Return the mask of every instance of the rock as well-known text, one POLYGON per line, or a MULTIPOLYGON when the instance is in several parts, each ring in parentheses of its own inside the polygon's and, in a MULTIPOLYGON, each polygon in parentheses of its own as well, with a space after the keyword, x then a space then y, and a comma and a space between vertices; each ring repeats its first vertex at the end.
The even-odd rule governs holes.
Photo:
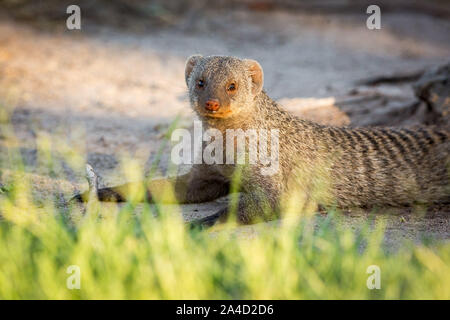
POLYGON ((433 124, 449 126, 450 124, 450 63, 433 68, 424 73, 422 77, 413 85, 414 90, 417 97, 426 104, 428 113, 426 121, 427 124, 433 124))

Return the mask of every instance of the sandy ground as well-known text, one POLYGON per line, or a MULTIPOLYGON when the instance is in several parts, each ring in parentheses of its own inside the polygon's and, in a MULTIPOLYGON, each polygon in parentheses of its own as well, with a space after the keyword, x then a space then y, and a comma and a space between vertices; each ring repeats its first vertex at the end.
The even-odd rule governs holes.
MULTIPOLYGON (((128 180, 118 166, 124 155, 135 159, 148 169, 158 150, 164 132, 177 115, 181 116, 180 126, 190 127, 193 119, 187 100, 184 79, 184 60, 193 53, 231 55, 257 59, 265 70, 265 90, 294 113, 323 123, 358 126, 373 125, 409 125, 421 122, 420 113, 411 114, 405 111, 414 98, 409 82, 393 86, 383 85, 372 88, 356 85, 357 81, 372 76, 419 70, 446 62, 450 56, 450 22, 419 14, 387 14, 383 16, 382 30, 368 30, 365 25, 366 15, 312 15, 282 12, 271 13, 240 11, 215 12, 182 18, 175 26, 153 30, 144 34, 96 27, 87 23, 81 31, 42 32, 6 19, 0 21, 0 88, 3 96, 16 101, 12 119, 20 150, 34 183, 36 196, 44 199, 56 194, 68 195, 87 188, 81 163, 87 160, 102 178, 102 184, 111 185, 128 180), (80 150, 85 156, 72 170, 65 162, 49 173, 36 149, 41 137, 51 136, 56 146, 67 144, 80 150), (365 98, 367 93, 373 94, 374 90, 384 96, 369 103, 365 98), (360 103, 345 103, 350 98, 364 97, 360 103)), ((387 242, 397 242, 405 238, 418 242, 425 237, 450 240, 449 207, 439 207, 419 216, 404 209, 399 214, 377 213, 388 225, 387 242)), ((186 219, 213 211, 220 202, 195 206, 184 206, 186 219)), ((348 213, 342 222, 350 227, 366 219, 365 213, 348 213)), ((165 149, 160 167, 162 175, 166 172, 170 149, 165 149)), ((2 163, 2 183, 7 183, 9 168, 2 163)), ((0 136, 0 145, 3 151, 8 139, 0 136)))

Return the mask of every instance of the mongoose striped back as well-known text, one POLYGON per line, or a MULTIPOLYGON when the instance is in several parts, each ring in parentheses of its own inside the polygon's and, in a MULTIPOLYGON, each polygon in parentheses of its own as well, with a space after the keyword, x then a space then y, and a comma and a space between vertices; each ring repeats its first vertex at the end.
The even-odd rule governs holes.
POLYGON ((324 129, 323 138, 330 141, 333 151, 342 151, 334 164, 333 169, 335 191, 338 201, 342 205, 373 205, 377 204, 400 205, 409 204, 413 202, 430 202, 450 199, 450 162, 449 158, 450 150, 450 136, 448 132, 434 128, 401 129, 385 128, 378 128, 356 129, 328 127, 324 129))

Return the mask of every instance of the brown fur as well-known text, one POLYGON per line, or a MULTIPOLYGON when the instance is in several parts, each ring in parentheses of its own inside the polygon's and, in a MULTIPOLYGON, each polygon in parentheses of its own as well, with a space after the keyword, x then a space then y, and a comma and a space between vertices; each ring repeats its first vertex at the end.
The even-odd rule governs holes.
MULTIPOLYGON (((450 134, 448 130, 428 127, 414 129, 374 128, 361 128, 355 129, 324 126, 298 118, 285 111, 262 90, 264 72, 255 60, 243 60, 232 57, 213 56, 209 57, 193 56, 188 59, 186 66, 186 82, 188 86, 191 106, 206 127, 220 130, 225 138, 227 129, 279 129, 279 171, 270 177, 260 174, 260 165, 237 166, 225 164, 195 165, 188 174, 174 178, 154 180, 149 185, 149 195, 162 199, 154 193, 161 189, 158 184, 169 183, 175 186, 177 202, 192 203, 209 201, 229 193, 230 182, 238 167, 241 171, 241 194, 238 207, 238 220, 242 223, 250 223, 258 219, 273 219, 274 213, 287 210, 302 211, 316 209, 317 205, 346 207, 401 206, 416 203, 430 203, 450 200, 450 134), (206 111, 203 105, 212 98, 220 101, 220 109, 214 113, 206 111), (238 88, 231 93, 227 89, 232 82, 238 88), (204 86, 198 87, 199 80, 203 81, 204 86)), ((116 199, 121 200, 127 187, 107 188, 99 191, 100 200, 105 200, 117 193, 116 199)), ((229 210, 225 210, 202 222, 213 222, 229 210)))

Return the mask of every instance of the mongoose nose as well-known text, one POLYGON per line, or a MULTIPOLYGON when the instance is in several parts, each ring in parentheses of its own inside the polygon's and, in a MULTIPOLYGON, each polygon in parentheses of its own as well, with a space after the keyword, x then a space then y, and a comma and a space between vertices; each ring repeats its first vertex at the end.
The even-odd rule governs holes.
POLYGON ((220 106, 219 101, 215 99, 210 99, 212 100, 208 100, 205 104, 205 108, 210 111, 216 111, 218 110, 220 106))

